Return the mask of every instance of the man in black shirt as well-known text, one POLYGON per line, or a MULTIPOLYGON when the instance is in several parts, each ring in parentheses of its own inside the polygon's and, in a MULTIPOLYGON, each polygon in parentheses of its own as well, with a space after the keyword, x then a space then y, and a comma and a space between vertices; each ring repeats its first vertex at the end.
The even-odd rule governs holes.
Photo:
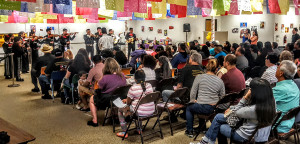
POLYGON ((97 54, 100 54, 100 49, 98 45, 99 39, 101 38, 103 34, 102 35, 102 30, 100 26, 99 28, 98 26, 97 31, 95 34, 96 48, 97 54))
POLYGON ((68 49, 70 49, 70 42, 72 39, 73 41, 76 36, 76 33, 72 34, 74 33, 71 34, 67 33, 68 31, 67 29, 63 29, 63 33, 60 37, 61 50, 64 52, 65 51, 68 49), (74 36, 71 36, 72 35, 74 36))
POLYGON ((84 36, 84 40, 86 45, 86 49, 88 53, 88 56, 90 53, 92 58, 94 55, 94 45, 93 47, 94 43, 95 35, 91 34, 91 33, 90 29, 88 29, 86 30, 87 34, 85 35, 84 36))
POLYGON ((30 45, 29 44, 28 39, 24 39, 26 38, 25 32, 21 31, 19 34, 19 36, 22 41, 22 47, 24 51, 24 54, 22 56, 22 73, 28 73, 29 71, 29 54, 28 50, 30 49, 30 45))
POLYGON ((130 32, 126 34, 125 39, 127 40, 128 44, 128 58, 129 60, 130 56, 131 51, 135 51, 135 46, 136 36, 133 32, 133 28, 128 29, 130 30, 130 32))
MULTIPOLYGON (((203 74, 204 72, 201 66, 202 60, 202 58, 201 54, 197 53, 194 53, 189 59, 189 63, 183 68, 182 68, 178 79, 178 83, 176 88, 173 89, 176 90, 180 88, 186 87, 190 89, 191 89, 192 86, 195 78, 198 74, 203 74)), ((163 101, 167 101, 167 100, 169 97, 174 91, 172 90, 164 90, 162 93, 163 101)))
POLYGON ((58 40, 55 39, 55 35, 53 34, 51 34, 51 29, 49 28, 46 29, 47 35, 44 36, 44 40, 43 43, 46 44, 50 45, 50 46, 54 47, 54 43, 58 41, 58 40))
POLYGON ((55 59, 51 61, 51 62, 47 64, 47 66, 45 70, 45 75, 41 75, 39 78, 39 82, 42 90, 42 94, 44 94, 45 95, 41 97, 44 99, 51 99, 51 97, 48 92, 48 91, 50 88, 50 81, 51 75, 53 71, 64 71, 65 69, 63 65, 65 64, 59 64, 62 63, 67 62, 68 60, 63 58, 63 51, 60 49, 55 49, 54 51, 55 59))
POLYGON ((293 45, 299 38, 300 40, 300 37, 298 33, 297 34, 298 30, 297 28, 294 28, 292 32, 293 33, 292 37, 292 41, 293 45))
POLYGON ((42 49, 41 50, 44 54, 44 55, 38 58, 36 63, 32 66, 31 75, 32 83, 34 84, 34 88, 30 91, 34 92, 38 92, 41 90, 38 87, 37 83, 37 79, 41 74, 41 68, 47 66, 49 62, 53 61, 55 58, 55 56, 51 54, 51 53, 53 49, 53 47, 46 44, 44 44, 42 49))

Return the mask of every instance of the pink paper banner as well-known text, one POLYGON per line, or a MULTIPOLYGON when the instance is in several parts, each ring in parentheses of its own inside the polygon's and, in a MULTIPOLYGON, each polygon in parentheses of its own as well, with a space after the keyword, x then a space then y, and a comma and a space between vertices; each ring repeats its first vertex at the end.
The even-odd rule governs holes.
POLYGON ((228 13, 228 14, 235 15, 239 15, 240 13, 240 11, 238 9, 238 4, 237 0, 232 0, 231 4, 230 5, 230 9, 228 13))
POLYGON ((300 4, 298 0, 294 0, 295 10, 295 15, 299 15, 299 4, 300 4))
POLYGON ((212 9, 212 0, 194 0, 194 3, 195 7, 205 8, 212 9))
POLYGON ((132 12, 122 12, 118 11, 117 13, 117 17, 132 17, 132 12))
POLYGON ((211 13, 211 10, 213 9, 203 8, 202 9, 202 16, 205 17, 209 17, 211 13))

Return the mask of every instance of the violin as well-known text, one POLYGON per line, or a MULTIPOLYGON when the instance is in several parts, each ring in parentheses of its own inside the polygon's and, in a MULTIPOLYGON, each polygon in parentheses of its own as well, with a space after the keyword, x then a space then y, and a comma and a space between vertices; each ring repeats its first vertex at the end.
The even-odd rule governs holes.
POLYGON ((49 37, 47 38, 60 37, 60 35, 56 34, 51 34, 47 36, 49 37))
POLYGON ((29 36, 30 39, 35 39, 35 38, 39 39, 43 39, 45 37, 41 36, 29 36))

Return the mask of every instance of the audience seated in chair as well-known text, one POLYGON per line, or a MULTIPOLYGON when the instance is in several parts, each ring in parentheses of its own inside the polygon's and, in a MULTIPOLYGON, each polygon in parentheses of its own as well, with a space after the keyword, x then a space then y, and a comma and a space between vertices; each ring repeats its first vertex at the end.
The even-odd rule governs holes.
MULTIPOLYGON (((218 138, 218 143, 223 144, 227 144, 227 138, 231 138, 235 141, 240 142, 246 142, 253 133, 258 125, 271 125, 273 120, 276 115, 275 106, 275 101, 272 92, 271 86, 268 81, 260 78, 256 78, 251 81, 250 86, 251 90, 244 96, 236 106, 232 106, 227 110, 226 110, 225 114, 217 114, 214 119, 209 129, 204 136, 200 142, 200 144, 211 144, 215 143, 217 136, 218 138), (232 127, 228 124, 227 119, 232 116, 235 116, 242 120, 244 120, 241 126, 236 129, 232 131, 232 127)), ((260 133, 260 139, 268 140, 269 133, 263 134, 265 133, 260 133)))
POLYGON ((236 56, 232 54, 230 54, 226 56, 224 60, 224 67, 229 71, 220 78, 223 80, 225 87, 226 94, 235 92, 239 92, 244 89, 245 89, 245 79, 243 74, 240 70, 236 68, 236 64, 237 60, 236 56))
POLYGON ((155 58, 150 55, 145 55, 143 58, 143 64, 141 68, 144 72, 146 76, 145 79, 145 81, 156 80, 156 75, 154 70, 156 66, 156 62, 155 58))
POLYGON ((279 59, 277 55, 275 54, 268 54, 266 59, 265 62, 266 66, 268 67, 264 73, 263 74, 261 78, 266 79, 271 85, 277 82, 278 81, 275 74, 276 74, 277 69, 277 65, 275 64, 277 64, 279 59))
POLYGON ((84 106, 82 108, 78 105, 77 104, 77 108, 83 111, 85 111, 89 110, 88 101, 87 102, 88 97, 94 95, 94 86, 100 79, 103 75, 102 70, 103 72, 104 65, 102 61, 102 59, 100 55, 95 55, 92 60, 93 60, 94 66, 89 72, 87 80, 81 85, 78 85, 78 89, 81 100, 84 106))
POLYGON ((155 69, 156 76, 156 80, 159 81, 163 79, 167 79, 172 77, 172 75, 171 68, 169 64, 169 60, 166 56, 163 56, 159 57, 158 61, 160 68, 155 69))
MULTIPOLYGON (((208 115, 214 112, 215 106, 215 105, 221 97, 225 95, 225 89, 223 81, 218 77, 215 74, 216 71, 218 67, 216 59, 210 59, 207 65, 207 73, 205 74, 198 75, 195 79, 192 88, 190 92, 190 102, 191 104, 187 107, 186 111, 187 127, 185 134, 190 137, 193 137, 193 128, 194 114, 206 114, 208 115)), ((199 120, 199 126, 203 126, 204 120, 199 120)))
POLYGON ((185 63, 187 60, 189 56, 188 55, 186 51, 186 47, 185 43, 181 43, 180 45, 179 43, 178 52, 179 52, 176 56, 175 55, 171 61, 172 66, 173 68, 177 68, 178 64, 181 63, 185 63))
POLYGON ((245 55, 245 51, 244 48, 240 47, 235 51, 236 59, 237 59, 236 62, 236 68, 240 70, 241 72, 244 68, 248 67, 248 59, 243 55, 245 55))
MULTIPOLYGON (((138 70, 134 75, 135 80, 136 82, 129 90, 127 95, 127 99, 124 99, 123 102, 127 104, 127 107, 123 108, 119 108, 118 113, 118 115, 121 127, 121 132, 117 133, 117 136, 122 137, 123 137, 127 128, 125 117, 127 114, 131 112, 131 113, 135 111, 136 106, 138 105, 140 98, 148 94, 153 92, 153 90, 151 84, 145 82, 146 75, 143 70, 138 70)), ((153 102, 152 103, 148 103, 146 104, 140 105, 137 111, 139 116, 147 116, 152 115, 155 109, 155 106, 153 102)), ((138 124, 141 128, 142 126, 142 122, 139 121, 138 124)), ((140 133, 142 132, 141 129, 136 130, 140 133)), ((128 136, 128 134, 126 134, 125 138, 129 137, 128 136)), ((151 57, 153 56, 148 55, 151 57)))
MULTIPOLYGON (((63 62, 67 62, 67 60, 63 58, 63 52, 59 49, 55 49, 53 52, 56 58, 49 63, 48 64, 46 69, 45 70, 45 74, 47 75, 40 75, 39 80, 40 85, 42 90, 42 94, 45 95, 41 97, 44 99, 51 99, 51 95, 50 97, 48 90, 50 89, 50 81, 51 73, 54 71, 61 71, 66 69, 61 65, 60 65, 57 63, 63 62)), ((58 93, 60 92, 59 90, 58 93)))
MULTIPOLYGON (((295 74, 296 74, 297 68, 295 64, 291 61, 287 60, 285 60, 280 63, 280 65, 277 69, 276 73, 276 77, 278 80, 276 87, 273 88, 273 92, 276 103, 276 107, 277 111, 281 111, 283 116, 284 115, 289 111, 289 110, 298 106, 299 106, 299 95, 300 93, 298 88, 294 81, 292 80, 295 74)), ((295 119, 294 117, 293 119, 284 121, 279 125, 277 129, 278 133, 287 133, 292 127, 294 123, 295 119)))
POLYGON ((105 60, 103 71, 103 77, 99 80, 98 84, 99 88, 98 92, 96 92, 96 95, 91 96, 89 104, 93 119, 86 124, 90 125, 95 127, 98 126, 97 113, 97 108, 103 110, 105 110, 110 104, 110 94, 117 88, 121 86, 125 86, 126 84, 126 80, 125 75, 121 73, 121 69, 119 65, 116 60, 112 58, 109 58, 105 60))

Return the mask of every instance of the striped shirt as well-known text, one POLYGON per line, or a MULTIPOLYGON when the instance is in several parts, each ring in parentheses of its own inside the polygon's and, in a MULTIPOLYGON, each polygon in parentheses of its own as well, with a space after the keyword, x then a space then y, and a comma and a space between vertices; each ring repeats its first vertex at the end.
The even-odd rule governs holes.
MULTIPOLYGON (((140 84, 135 84, 130 88, 127 96, 131 99, 133 100, 131 104, 133 108, 134 109, 135 109, 142 94, 145 96, 145 95, 153 92, 153 90, 151 84, 147 83, 146 84, 146 89, 144 93, 143 92, 143 90, 140 84)), ((155 106, 154 102, 150 102, 152 103, 143 104, 139 106, 138 111, 138 115, 141 116, 148 116, 153 114, 155 110, 155 106)))
POLYGON ((215 75, 205 74, 200 74, 202 75, 198 75, 195 79, 190 93, 190 100, 193 101, 196 99, 196 98, 198 94, 197 103, 202 104, 216 104, 218 101, 220 97, 225 95, 225 87, 223 82, 220 78, 215 75))
POLYGON ((277 65, 273 65, 273 66, 267 68, 265 72, 263 74, 261 78, 266 80, 271 84, 276 83, 278 81, 276 77, 277 65))

